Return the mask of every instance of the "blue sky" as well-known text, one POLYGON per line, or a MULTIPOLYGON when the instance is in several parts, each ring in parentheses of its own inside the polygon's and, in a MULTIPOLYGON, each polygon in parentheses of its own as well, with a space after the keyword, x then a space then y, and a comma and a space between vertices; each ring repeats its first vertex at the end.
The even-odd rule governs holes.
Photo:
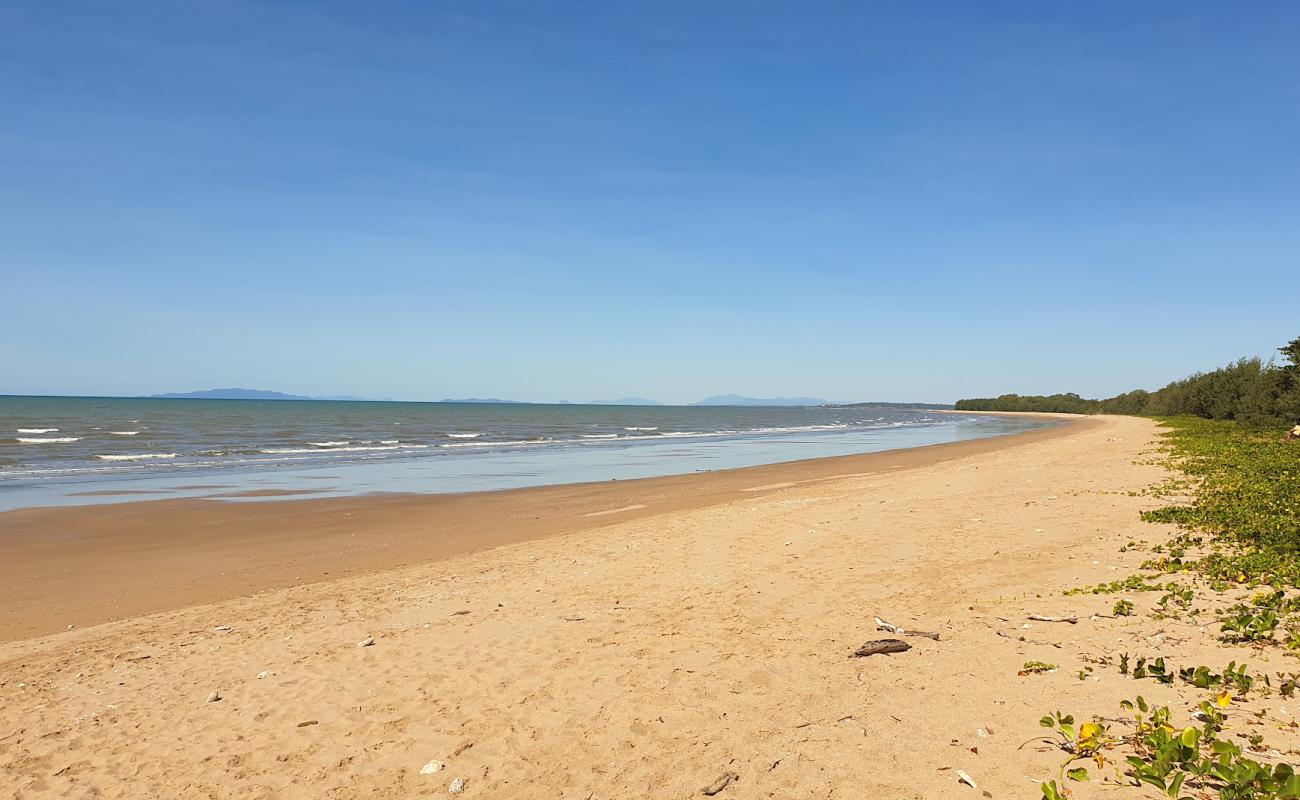
POLYGON ((1112 394, 1274 349, 1300 331, 1300 7, 1293 3, 1046 3, 172 3, 4 3, 0 19, 0 393, 132 394, 238 385, 292 392, 423 399, 473 395, 543 400, 647 396, 673 402, 724 392, 937 401, 1008 391, 1112 394))

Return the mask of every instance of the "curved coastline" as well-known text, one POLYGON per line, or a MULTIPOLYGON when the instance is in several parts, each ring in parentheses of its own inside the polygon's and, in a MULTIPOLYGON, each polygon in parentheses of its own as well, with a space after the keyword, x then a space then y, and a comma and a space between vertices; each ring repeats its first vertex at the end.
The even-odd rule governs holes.
POLYGON ((84 626, 289 587, 440 560, 523 541, 586 530, 660 514, 729 503, 821 481, 931 465, 950 459, 983 454, 1072 434, 1094 424, 1076 416, 1038 414, 1063 424, 1000 436, 855 455, 826 457, 690 474, 452 494, 391 494, 325 498, 283 497, 272 502, 231 503, 213 499, 135 500, 108 505, 21 509, 0 513, 0 542, 8 555, 0 565, 0 578, 11 613, 0 619, 0 642, 37 636, 75 625, 84 626))

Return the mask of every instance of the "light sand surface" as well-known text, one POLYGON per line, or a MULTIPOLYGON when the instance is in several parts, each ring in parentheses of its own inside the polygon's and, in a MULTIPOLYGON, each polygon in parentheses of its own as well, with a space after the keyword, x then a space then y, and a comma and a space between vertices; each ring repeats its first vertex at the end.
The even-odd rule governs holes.
MULTIPOLYGON (((549 486, 503 491, 455 494, 395 494, 250 503, 187 499, 18 510, 0 513, 0 599, 9 613, 0 616, 0 641, 26 638, 170 609, 447 558, 520 541, 604 526, 611 522, 715 505, 770 490, 831 479, 847 473, 863 474, 928 464, 1062 435, 1062 428, 1090 423, 1075 417, 1059 427, 1034 430, 1016 435, 901 450, 646 479, 549 486)), ((280 493, 263 491, 256 495, 276 497, 280 493)))
MULTIPOLYGON (((1037 718, 1052 710, 1117 714, 1117 700, 1137 694, 1188 707, 1178 689, 1121 677, 1106 667, 1080 682, 1081 656, 1154 651, 1221 667, 1234 653, 1193 637, 1194 625, 1148 618, 1089 619, 1110 610, 1114 596, 1061 596, 1061 589, 1126 576, 1147 554, 1119 549, 1131 539, 1159 539, 1163 528, 1139 522, 1138 512, 1160 501, 1133 494, 1164 476, 1144 458, 1157 428, 1146 419, 1102 418, 1059 435, 896 469, 806 483, 762 475, 746 486, 790 485, 678 510, 632 509, 620 498, 594 528, 522 541, 417 566, 258 594, 0 645, 0 783, 5 797, 205 797, 400 798, 445 796, 453 778, 465 780, 465 798, 690 798, 727 772, 739 777, 717 797, 1037 798, 1036 781, 1053 776, 1063 754, 1020 744, 1042 733, 1037 718), (913 639, 910 653, 857 659, 849 654, 876 633, 873 616, 942 633, 942 640, 913 639), (1061 664, 1054 674, 1015 676, 1029 657, 1061 664), (1080 615, 1078 625, 1026 622, 1032 613, 1080 615), (957 784, 959 768, 976 779, 978 790, 957 784), (434 775, 419 773, 434 758, 447 765, 434 775)), ((1092 783, 1078 789, 1079 797, 1146 796, 1139 790, 1092 783)))

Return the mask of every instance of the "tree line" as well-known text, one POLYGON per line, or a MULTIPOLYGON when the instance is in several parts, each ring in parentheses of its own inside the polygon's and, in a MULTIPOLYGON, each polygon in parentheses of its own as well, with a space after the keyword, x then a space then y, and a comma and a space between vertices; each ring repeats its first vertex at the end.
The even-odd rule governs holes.
POLYGON ((1032 396, 1005 394, 995 398, 962 399, 954 405, 957 410, 984 411, 1010 411, 1171 416, 1187 414, 1209 419, 1235 420, 1253 426, 1290 425, 1300 422, 1300 341, 1300 336, 1279 349, 1285 363, 1265 362, 1258 358, 1243 358, 1224 367, 1175 381, 1156 391, 1136 390, 1105 399, 1088 399, 1073 393, 1032 396))

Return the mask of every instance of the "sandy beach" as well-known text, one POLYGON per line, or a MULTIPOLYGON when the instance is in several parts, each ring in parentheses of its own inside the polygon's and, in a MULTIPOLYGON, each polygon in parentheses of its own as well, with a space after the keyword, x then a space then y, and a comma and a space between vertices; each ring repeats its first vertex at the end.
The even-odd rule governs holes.
MULTIPOLYGON (((1183 703, 1173 687, 1135 683, 1102 668, 1085 681, 1073 676, 1088 659, 1163 641, 1160 652, 1220 665, 1237 653, 1143 617, 1107 619, 1113 596, 1063 596, 1060 590, 1126 576, 1147 556, 1123 545, 1164 535, 1137 515, 1162 501, 1136 494, 1165 475, 1146 458, 1158 429, 1152 420, 1107 416, 1036 434, 879 456, 850 470, 840 459, 629 483, 508 493, 492 513, 492 497, 365 500, 375 515, 324 532, 321 558, 310 557, 286 514, 347 512, 313 501, 228 507, 233 546, 265 555, 301 554, 290 568, 250 567, 233 589, 217 591, 196 563, 220 572, 214 533, 153 554, 158 537, 129 538, 131 515, 199 513, 189 504, 160 510, 130 503, 107 513, 103 585, 89 562, 75 567, 56 591, 85 580, 85 595, 121 593, 134 558, 137 596, 112 623, 114 599, 55 601, 10 561, 4 567, 9 642, 0 645, 0 780, 4 797, 443 797, 458 778, 467 797, 688 798, 722 786, 716 797, 1037 797, 1037 782, 1055 775, 1061 752, 1021 744, 1041 734, 1038 717, 1055 710, 1115 713, 1117 701, 1140 692, 1157 701, 1183 703), (873 617, 941 634, 939 641, 911 637, 912 651, 891 656, 849 657, 876 632, 873 617), (403 525, 441 514, 456 532, 421 547, 403 525), (82 614, 75 629, 20 639, 24 616, 47 626, 82 614), (1055 673, 1017 677, 1028 658, 1059 664, 1055 673), (283 524, 291 529, 261 551, 247 540, 283 524), (1030 613, 1078 616, 1079 624, 1029 622, 1030 613), (375 532, 377 547, 340 544, 362 532, 375 532), (972 777, 978 790, 958 783, 958 769, 972 777)), ((46 551, 22 551, 27 575, 49 575, 46 551)), ((48 524, 60 512, 23 512, 22 526, 48 524)), ((1086 784, 1078 797, 1115 796, 1116 786, 1086 784)), ((1267 670, 1267 655, 1246 652, 1253 664, 1267 670)))

